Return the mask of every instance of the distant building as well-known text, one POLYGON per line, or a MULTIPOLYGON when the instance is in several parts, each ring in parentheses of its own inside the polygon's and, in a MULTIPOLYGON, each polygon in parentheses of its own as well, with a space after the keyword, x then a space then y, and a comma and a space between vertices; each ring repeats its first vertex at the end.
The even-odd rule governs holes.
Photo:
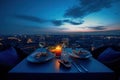
POLYGON ((30 38, 28 38, 27 43, 33 43, 33 40, 30 38))

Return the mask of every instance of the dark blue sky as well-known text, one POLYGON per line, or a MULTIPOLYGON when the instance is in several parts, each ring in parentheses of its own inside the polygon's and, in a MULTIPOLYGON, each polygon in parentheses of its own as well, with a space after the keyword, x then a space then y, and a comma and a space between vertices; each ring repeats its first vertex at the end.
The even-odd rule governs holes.
POLYGON ((79 32, 99 32, 99 33, 103 32, 110 31, 115 34, 119 34, 120 30, 120 8, 119 10, 120 1, 118 0, 0 0, 0 34, 29 34, 52 33, 60 33, 79 32), (117 29, 117 33, 116 31, 117 29))

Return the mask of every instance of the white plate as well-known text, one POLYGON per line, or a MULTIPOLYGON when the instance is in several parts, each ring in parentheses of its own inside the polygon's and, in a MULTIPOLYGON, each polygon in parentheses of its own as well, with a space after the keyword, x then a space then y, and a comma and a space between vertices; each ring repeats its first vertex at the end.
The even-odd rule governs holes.
POLYGON ((35 55, 41 52, 34 52, 34 53, 27 57, 27 59, 29 62, 36 63, 40 63, 48 61, 54 58, 55 56, 55 55, 49 52, 47 54, 49 55, 45 56, 42 56, 39 58, 34 57, 37 56, 35 55))
MULTIPOLYGON (((92 57, 92 55, 89 51, 82 49, 83 50, 79 49, 82 51, 83 51, 87 52, 84 54, 80 54, 78 55, 72 52, 68 54, 71 54, 69 55, 75 58, 87 59, 88 58, 92 57)), ((76 50, 78 50, 77 48, 76 50)))

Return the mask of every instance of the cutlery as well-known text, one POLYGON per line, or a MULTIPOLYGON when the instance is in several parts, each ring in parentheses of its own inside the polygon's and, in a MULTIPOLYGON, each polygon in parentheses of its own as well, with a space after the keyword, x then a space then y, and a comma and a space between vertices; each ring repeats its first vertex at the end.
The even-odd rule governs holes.
POLYGON ((76 60, 74 64, 79 68, 79 67, 85 71, 86 72, 88 72, 88 69, 83 66, 83 65, 79 63, 78 64, 76 60))
POLYGON ((88 69, 83 66, 84 65, 79 64, 79 65, 84 71, 88 72, 88 69))
POLYGON ((71 62, 77 69, 79 72, 82 72, 80 68, 75 64, 77 63, 71 62))

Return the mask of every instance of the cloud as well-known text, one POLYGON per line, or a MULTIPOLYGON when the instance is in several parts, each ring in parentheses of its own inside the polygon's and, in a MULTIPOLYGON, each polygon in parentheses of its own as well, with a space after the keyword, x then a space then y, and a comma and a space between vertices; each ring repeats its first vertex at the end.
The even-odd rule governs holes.
POLYGON ((98 26, 94 27, 87 27, 93 30, 105 30, 107 28, 104 26, 98 26))
POLYGON ((65 22, 69 23, 73 25, 78 25, 83 24, 84 21, 79 19, 75 19, 69 20, 71 19, 67 19, 62 21, 65 22))
POLYGON ((110 8, 112 4, 119 1, 120 0, 77 0, 79 1, 79 5, 73 7, 67 10, 65 14, 64 13, 64 17, 78 18, 82 18, 92 13, 98 12, 99 11, 105 8, 110 8))
POLYGON ((65 23, 69 23, 73 25, 78 25, 83 24, 84 21, 80 19, 71 19, 57 20, 50 20, 39 18, 34 16, 22 15, 15 15, 15 18, 19 19, 24 20, 30 21, 38 23, 45 23, 49 22, 55 25, 56 26, 60 26, 64 24, 65 23))
POLYGON ((51 20, 51 21, 55 26, 59 26, 63 24, 63 21, 61 20, 51 20))
POLYGON ((71 19, 73 20, 69 19, 66 19, 62 20, 52 20, 51 22, 56 26, 60 26, 64 24, 65 23, 69 23, 73 25, 78 25, 83 24, 84 21, 83 20, 71 19))
POLYGON ((33 16, 23 15, 16 15, 15 17, 19 19, 31 21, 39 23, 43 23, 48 21, 47 20, 33 16))

